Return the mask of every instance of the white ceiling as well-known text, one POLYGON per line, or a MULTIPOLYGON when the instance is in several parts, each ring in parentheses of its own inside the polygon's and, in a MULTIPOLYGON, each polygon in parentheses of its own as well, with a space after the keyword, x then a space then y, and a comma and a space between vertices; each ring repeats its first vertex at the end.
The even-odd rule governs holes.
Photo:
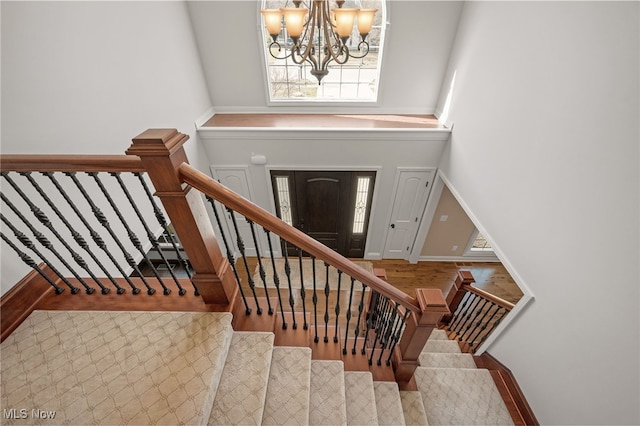
MULTIPOLYGON (((411 1, 389 0, 388 5, 388 30, 381 75, 379 101, 377 107, 346 108, 360 112, 364 109, 377 113, 434 113, 464 2, 458 1, 411 1)), ((213 106, 216 112, 259 112, 270 108, 285 112, 286 108, 268 106, 265 74, 262 57, 260 35, 259 0, 241 1, 223 1, 188 2, 188 9, 213 106)), ((311 111, 315 108, 305 106, 305 111, 311 111)), ((329 112, 326 107, 316 109, 329 112)))

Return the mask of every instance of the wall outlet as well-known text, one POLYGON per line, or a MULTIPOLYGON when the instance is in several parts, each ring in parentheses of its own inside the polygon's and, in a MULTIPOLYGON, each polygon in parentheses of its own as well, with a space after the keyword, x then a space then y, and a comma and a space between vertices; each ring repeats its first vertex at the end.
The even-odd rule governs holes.
POLYGON ((451 251, 455 251, 454 252, 458 250, 458 246, 457 245, 453 245, 451 251))
POLYGON ((448 220, 448 215, 441 215, 439 220, 442 222, 444 222, 448 220))

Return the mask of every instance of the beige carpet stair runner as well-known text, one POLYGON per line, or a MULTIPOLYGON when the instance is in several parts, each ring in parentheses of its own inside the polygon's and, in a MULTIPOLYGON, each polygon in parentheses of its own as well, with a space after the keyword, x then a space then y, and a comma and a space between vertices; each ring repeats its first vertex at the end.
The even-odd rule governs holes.
POLYGON ((342 361, 312 360, 310 348, 274 347, 274 334, 265 332, 233 332, 229 313, 93 312, 35 311, 2 345, 1 384, 2 424, 93 425, 113 424, 312 425, 377 425, 514 424, 488 370, 476 369, 472 357, 460 353, 457 343, 448 341, 443 332, 434 331, 420 359, 422 366, 416 370, 417 391, 399 391, 396 382, 375 382, 370 372, 345 372, 342 361), (36 410, 53 414, 54 418, 40 419, 36 410))

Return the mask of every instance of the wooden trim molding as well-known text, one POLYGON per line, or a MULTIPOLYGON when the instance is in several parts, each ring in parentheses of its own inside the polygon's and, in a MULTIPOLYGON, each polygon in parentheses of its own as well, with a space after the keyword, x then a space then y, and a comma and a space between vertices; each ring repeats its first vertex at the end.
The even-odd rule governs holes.
POLYGON ((490 370, 495 381, 516 424, 521 424, 538 426, 540 424, 534 414, 515 378, 511 370, 486 351, 481 356, 474 356, 474 360, 478 368, 482 368, 490 370), (516 423, 516 416, 520 421, 516 423))
POLYGON ((466 290, 477 295, 492 302, 508 311, 510 311, 514 308, 514 304, 476 287, 470 286, 466 290))
POLYGON ((2 172, 14 171, 17 172, 29 172, 33 171, 44 172, 144 172, 145 170, 140 159, 137 157, 129 155, 21 155, 5 154, 0 156, 0 168, 2 172))
MULTIPOLYGON (((0 342, 4 341, 37 307, 42 299, 50 294, 54 293, 54 288, 34 270, 33 270, 0 298, 0 325, 1 331, 0 338, 0 342)), ((38 266, 50 277, 55 277, 55 274, 45 265, 38 266)))

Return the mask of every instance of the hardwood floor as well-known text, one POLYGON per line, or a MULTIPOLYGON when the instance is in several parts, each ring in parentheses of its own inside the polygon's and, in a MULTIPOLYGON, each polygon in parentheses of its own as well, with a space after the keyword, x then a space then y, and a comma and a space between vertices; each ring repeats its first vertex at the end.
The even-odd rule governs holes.
MULTIPOLYGON (((459 270, 470 270, 475 279, 475 286, 514 304, 524 295, 502 264, 497 262, 420 262, 413 264, 403 260, 367 260, 372 262, 374 268, 381 268, 386 271, 387 281, 395 287, 414 297, 416 288, 440 288, 446 297, 454 281, 459 270)), ((241 279, 245 284, 247 280, 244 264, 239 263, 238 270, 241 279)), ((256 258, 248 258, 247 261, 250 272, 255 270, 257 262, 256 258)), ((241 258, 238 262, 244 262, 241 258)))
POLYGON ((467 270, 471 272, 476 281, 473 285, 514 304, 524 295, 501 262, 420 262, 412 264, 402 260, 376 260, 372 262, 375 268, 385 268, 389 283, 408 294, 415 296, 415 288, 440 288, 446 297, 454 281, 459 270, 467 270))

